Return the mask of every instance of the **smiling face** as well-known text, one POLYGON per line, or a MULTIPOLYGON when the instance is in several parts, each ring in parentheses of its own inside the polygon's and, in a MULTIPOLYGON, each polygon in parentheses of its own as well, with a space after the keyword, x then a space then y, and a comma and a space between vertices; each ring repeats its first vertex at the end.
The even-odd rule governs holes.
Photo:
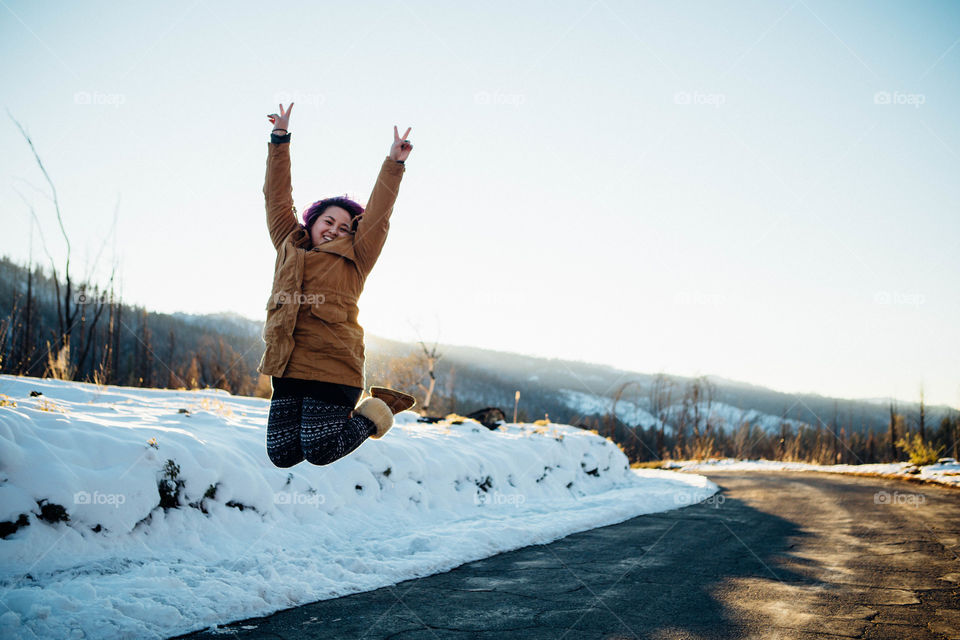
POLYGON ((329 206, 314 220, 310 228, 310 235, 313 245, 317 246, 343 235, 350 235, 352 226, 352 220, 348 211, 338 206, 329 206))

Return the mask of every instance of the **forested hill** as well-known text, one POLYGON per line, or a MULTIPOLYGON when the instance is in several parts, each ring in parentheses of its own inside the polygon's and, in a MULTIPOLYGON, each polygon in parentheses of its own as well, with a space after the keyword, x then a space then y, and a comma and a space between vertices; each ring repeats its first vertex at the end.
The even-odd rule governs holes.
MULTIPOLYGON (((636 409, 638 425, 642 423, 641 413, 651 413, 651 398, 657 374, 626 371, 605 365, 531 356, 466 346, 439 345, 443 357, 437 365, 438 389, 451 387, 465 410, 478 406, 497 406, 511 414, 516 390, 521 391, 520 408, 529 419, 542 418, 544 413, 558 421, 576 420, 585 416, 601 416, 612 410, 614 396, 621 392, 616 415, 623 417, 636 409)), ((864 430, 882 431, 889 426, 891 400, 883 398, 863 400, 834 398, 813 394, 790 394, 715 376, 706 376, 712 391, 711 403, 722 405, 730 415, 735 408, 745 414, 755 412, 754 424, 783 418, 813 426, 837 424, 848 432, 864 430)), ((368 336, 370 360, 376 363, 424 350, 417 345, 368 336)), ((895 412, 904 417, 907 427, 916 428, 920 412, 919 402, 894 401, 895 412)), ((680 404, 694 379, 671 375, 670 404, 680 404)), ((927 406, 924 413, 927 427, 938 424, 944 416, 958 416, 957 410, 944 406, 927 406)), ((726 427, 740 426, 728 420, 726 427)))
MULTIPOLYGON (((52 277, 36 266, 30 275, 27 268, 0 257, 0 372, 38 376, 50 375, 52 366, 60 366, 75 380, 93 380, 95 376, 109 384, 170 387, 221 387, 235 394, 269 396, 269 382, 255 372, 264 346, 260 338, 262 319, 252 320, 233 313, 205 315, 156 313, 124 303, 101 292, 88 291, 84 303, 75 305, 72 323, 64 323, 66 287, 61 281, 59 299, 52 277), (69 353, 61 353, 63 324, 71 325, 69 353)), ((520 392, 518 418, 534 420, 548 415, 553 421, 592 425, 612 411, 614 398, 618 396, 617 416, 629 426, 655 427, 660 419, 669 426, 684 418, 681 412, 699 408, 717 418, 714 426, 731 430, 746 421, 770 432, 784 424, 820 426, 849 433, 886 430, 890 420, 890 401, 837 399, 809 394, 790 394, 711 376, 698 380, 621 370, 603 365, 537 357, 464 346, 439 345, 431 413, 468 412, 493 405, 512 417, 516 390, 520 392)), ((414 393, 423 401, 429 380, 426 353, 420 345, 389 340, 367 334, 367 383, 391 385, 414 393)), ((916 429, 920 419, 920 404, 899 402, 894 407, 908 429, 916 429)), ((925 422, 929 427, 958 412, 947 407, 925 407, 925 422)), ((73 284, 73 299, 77 300, 77 284, 73 284)))

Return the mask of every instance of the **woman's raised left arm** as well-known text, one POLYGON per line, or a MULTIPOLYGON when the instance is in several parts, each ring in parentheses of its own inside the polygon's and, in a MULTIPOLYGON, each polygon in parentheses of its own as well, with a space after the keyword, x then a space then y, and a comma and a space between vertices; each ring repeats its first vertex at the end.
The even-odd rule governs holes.
POLYGON ((290 135, 287 129, 292 102, 285 112, 280 104, 280 115, 271 113, 268 117, 276 126, 271 133, 271 138, 268 144, 268 153, 263 191, 265 199, 267 226, 272 242, 278 252, 285 237, 298 227, 295 208, 293 204, 289 147, 290 135))
POLYGON ((405 162, 412 149, 412 145, 406 138, 412 128, 408 128, 402 139, 398 134, 397 126, 394 126, 394 140, 388 156, 382 164, 378 178, 364 211, 358 223, 354 238, 354 252, 358 266, 365 277, 371 271, 380 254, 389 230, 389 222, 405 168, 405 162))

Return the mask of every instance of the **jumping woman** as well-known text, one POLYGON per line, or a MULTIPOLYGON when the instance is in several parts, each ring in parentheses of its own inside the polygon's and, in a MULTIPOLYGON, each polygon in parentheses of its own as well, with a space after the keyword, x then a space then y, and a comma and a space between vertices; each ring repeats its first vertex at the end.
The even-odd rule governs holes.
POLYGON ((347 197, 331 197, 312 203, 302 215, 303 224, 298 223, 292 197, 289 120, 293 104, 268 117, 274 126, 269 142, 264 191, 269 234, 277 253, 272 289, 262 336, 266 346, 257 371, 271 377, 273 390, 267 425, 266 445, 269 458, 277 467, 288 468, 305 460, 316 465, 327 465, 349 454, 369 437, 381 439, 392 426, 394 415, 415 405, 414 397, 382 387, 371 387, 370 395, 357 405, 365 388, 363 330, 358 323, 357 300, 387 238, 389 221, 412 144, 394 128, 394 140, 365 208, 347 197))

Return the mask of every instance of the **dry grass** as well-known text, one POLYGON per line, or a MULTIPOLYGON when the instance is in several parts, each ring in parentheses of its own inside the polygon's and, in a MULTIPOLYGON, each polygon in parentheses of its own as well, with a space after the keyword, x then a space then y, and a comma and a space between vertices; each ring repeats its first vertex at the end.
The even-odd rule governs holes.
POLYGON ((637 462, 631 463, 630 468, 658 469, 663 467, 664 461, 659 461, 637 462))
POLYGON ((59 405, 53 401, 45 398, 40 398, 37 404, 37 408, 42 411, 66 413, 66 409, 59 405))
POLYGON ((49 341, 47 341, 47 367, 50 374, 54 379, 70 381, 74 379, 75 367, 70 365, 70 351, 69 340, 65 340, 64 344, 55 354, 51 349, 49 341))
POLYGON ((99 392, 102 393, 106 390, 107 385, 106 380, 106 374, 101 365, 101 367, 94 371, 92 378, 93 378, 93 382, 96 386, 99 392))
POLYGON ((222 417, 229 418, 233 417, 233 411, 221 400, 204 397, 200 400, 199 405, 193 405, 195 406, 190 409, 195 409, 199 406, 199 409, 208 411, 216 414, 222 417))

